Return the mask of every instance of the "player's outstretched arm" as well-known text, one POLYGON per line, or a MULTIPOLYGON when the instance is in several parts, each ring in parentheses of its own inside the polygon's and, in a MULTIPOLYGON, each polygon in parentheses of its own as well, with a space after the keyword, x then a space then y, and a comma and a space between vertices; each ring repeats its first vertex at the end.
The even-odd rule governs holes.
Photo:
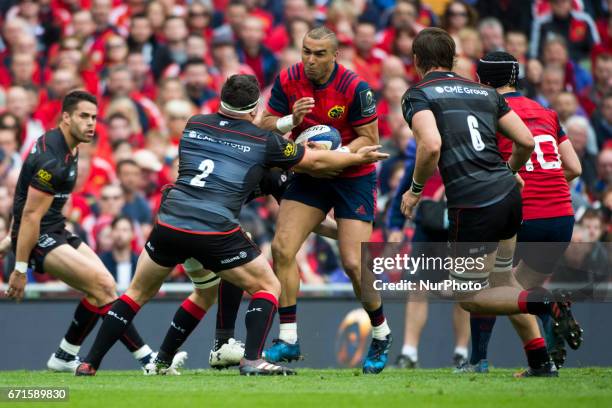
POLYGON ((568 139, 559 144, 559 153, 561 157, 562 166, 566 180, 569 182, 578 177, 582 174, 582 168, 578 157, 569 139, 568 139))
POLYGON ((27 263, 31 252, 37 243, 40 233, 40 226, 41 220, 48 210, 53 202, 54 196, 29 186, 26 202, 22 214, 21 221, 18 233, 18 238, 16 252, 16 266, 9 279, 9 287, 6 295, 19 301, 23 296, 27 279, 26 277, 27 263))
POLYGON ((503 135, 507 137, 513 141, 513 150, 508 162, 508 164, 512 170, 518 171, 527 161, 530 158, 535 146, 535 143, 531 132, 519 116, 514 111, 510 111, 499 119, 499 125, 503 135))
POLYGON ((321 177, 332 177, 338 174, 342 170, 348 167, 357 165, 374 163, 378 161, 386 159, 389 155, 378 151, 381 147, 379 144, 374 146, 366 146, 359 149, 356 153, 311 149, 306 149, 302 160, 292 169, 297 172, 313 173, 321 177))

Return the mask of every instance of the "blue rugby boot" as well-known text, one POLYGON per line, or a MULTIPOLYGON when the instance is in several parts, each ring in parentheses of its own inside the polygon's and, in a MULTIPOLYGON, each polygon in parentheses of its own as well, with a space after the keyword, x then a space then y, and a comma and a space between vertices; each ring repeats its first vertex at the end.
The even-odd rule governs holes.
POLYGON ((389 333, 384 340, 380 340, 373 338, 369 349, 368 354, 363 363, 362 369, 364 374, 377 374, 383 371, 388 361, 388 352, 392 343, 392 337, 389 333))

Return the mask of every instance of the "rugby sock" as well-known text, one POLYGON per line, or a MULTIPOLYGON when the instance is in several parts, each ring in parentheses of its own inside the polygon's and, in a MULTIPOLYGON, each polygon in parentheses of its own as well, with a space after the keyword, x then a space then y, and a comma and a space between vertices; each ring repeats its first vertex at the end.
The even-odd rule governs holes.
POLYGON ((546 363, 550 360, 550 358, 546 348, 546 344, 544 339, 540 337, 541 338, 536 338, 525 344, 524 347, 527 357, 529 367, 535 369, 542 367, 546 363))
POLYGON ((366 311, 370 319, 371 324, 372 328, 372 337, 379 340, 385 340, 387 335, 391 332, 386 320, 384 313, 382 303, 379 308, 373 311, 366 311))
POLYGON ((103 358, 114 344, 124 333, 139 310, 140 306, 125 294, 112 304, 112 308, 108 311, 104 319, 91 349, 84 361, 90 364, 97 370, 103 358))
POLYGON ((55 354, 56 357, 66 361, 71 361, 75 359, 80 349, 82 343, 95 326, 99 318, 98 307, 93 305, 84 297, 77 307, 75 311, 73 319, 58 349, 55 354))
POLYGON ((475 365, 481 360, 487 359, 488 346, 492 331, 496 321, 496 316, 488 316, 471 313, 470 315, 471 337, 471 349, 470 364, 475 365))
POLYGON ((407 356, 411 361, 416 362, 418 361, 418 351, 416 347, 409 345, 403 345, 402 347, 401 354, 407 356))
POLYGON ((462 356, 460 357, 467 358, 468 356, 468 351, 466 347, 455 346, 454 353, 456 355, 462 356))
POLYGON ((543 288, 535 288, 521 291, 518 298, 518 307, 521 313, 524 313, 536 315, 542 315, 550 312, 550 303, 548 299, 550 299, 551 295, 549 291, 543 288))
POLYGON ((294 344, 298 341, 297 330, 297 304, 285 307, 278 308, 280 322, 279 329, 279 339, 280 339, 290 344, 294 344))
POLYGON ((170 364, 176 352, 183 344, 205 315, 206 311, 187 298, 177 310, 172 321, 158 353, 157 360, 166 363, 170 364))
MULTIPOLYGON (((132 324, 128 324, 127 328, 120 338, 120 340, 128 350, 131 352, 135 359, 139 361, 142 366, 146 365, 151 359, 152 355, 152 351, 149 346, 145 344, 143 340, 132 324)), ((99 314, 104 318, 109 310, 111 309, 116 301, 110 303, 99 308, 99 314)))
POLYGON ((245 323, 247 331, 245 349, 245 354, 244 358, 248 360, 257 360, 261 358, 261 354, 268 334, 273 321, 274 315, 278 306, 278 300, 273 294, 263 291, 259 291, 254 294, 247 310, 245 319, 245 323))
POLYGON ((216 352, 222 345, 227 343, 229 339, 234 337, 234 330, 238 312, 243 294, 243 289, 240 288, 226 281, 221 280, 218 289, 218 306, 216 320, 215 340, 214 349, 216 352))

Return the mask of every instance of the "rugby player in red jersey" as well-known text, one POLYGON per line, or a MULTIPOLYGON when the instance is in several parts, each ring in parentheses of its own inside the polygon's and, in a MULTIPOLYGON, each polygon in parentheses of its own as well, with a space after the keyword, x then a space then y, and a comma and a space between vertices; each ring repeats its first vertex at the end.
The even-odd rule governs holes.
MULTIPOLYGON (((265 358, 271 362, 296 360, 300 358, 300 349, 297 335, 296 308, 299 278, 295 255, 307 237, 333 207, 338 226, 338 239, 342 264, 353 285, 356 296, 361 298, 361 243, 369 240, 372 230, 376 193, 376 173, 373 164, 348 168, 340 174, 326 174, 335 177, 324 179, 299 174, 291 180, 281 203, 272 249, 275 271, 282 285, 279 310, 280 322, 280 334, 274 345, 265 352, 265 358)), ((261 122, 262 128, 278 131, 283 134, 291 131, 291 137, 295 139, 301 132, 312 126, 321 124, 333 126, 341 133, 343 147, 353 152, 364 146, 378 144, 378 130, 375 97, 368 84, 357 75, 336 62, 338 41, 334 32, 324 27, 318 27, 305 34, 302 51, 302 61, 281 72, 275 80, 270 100, 261 122)), ((364 373, 378 373, 384 370, 391 341, 390 330, 384 315, 380 297, 376 295, 369 299, 360 299, 373 327, 373 340, 363 366, 364 373)))

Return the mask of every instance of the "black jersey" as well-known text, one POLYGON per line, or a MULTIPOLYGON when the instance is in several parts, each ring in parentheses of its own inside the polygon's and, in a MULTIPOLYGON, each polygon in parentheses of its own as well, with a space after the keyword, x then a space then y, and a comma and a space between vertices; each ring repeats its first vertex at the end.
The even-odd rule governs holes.
POLYGON ((12 234, 15 238, 18 232, 23 210, 27 197, 29 186, 55 197, 48 211, 42 218, 40 228, 41 234, 45 232, 63 228, 65 221, 62 210, 74 188, 77 176, 77 170, 78 154, 73 156, 62 133, 59 129, 54 129, 47 132, 36 141, 22 167, 16 187, 13 209, 13 223, 12 234))
POLYGON ((438 165, 445 185, 449 208, 462 208, 485 207, 501 200, 516 186, 516 181, 506 166, 498 149, 496 136, 499 119, 511 110, 502 96, 497 93, 495 89, 465 79, 452 72, 432 72, 405 93, 402 99, 402 106, 405 119, 411 127, 414 113, 424 110, 432 110, 442 139, 440 160, 438 165))
POLYGON ((176 184, 166 192, 158 213, 158 224, 191 233, 214 233, 227 232, 238 225, 238 217, 243 204, 258 185, 267 169, 276 167, 288 169, 300 162, 305 152, 304 147, 287 140, 278 135, 259 128, 245 120, 234 119, 217 113, 208 115, 196 115, 189 120, 183 133, 179 146, 179 173, 176 184))

